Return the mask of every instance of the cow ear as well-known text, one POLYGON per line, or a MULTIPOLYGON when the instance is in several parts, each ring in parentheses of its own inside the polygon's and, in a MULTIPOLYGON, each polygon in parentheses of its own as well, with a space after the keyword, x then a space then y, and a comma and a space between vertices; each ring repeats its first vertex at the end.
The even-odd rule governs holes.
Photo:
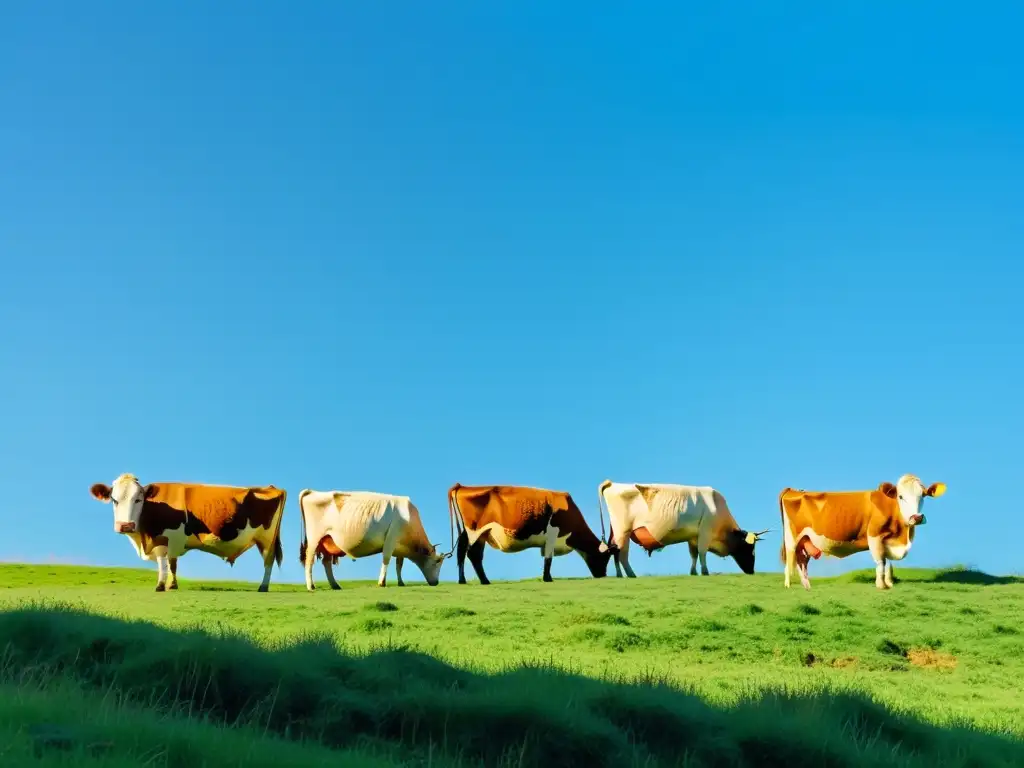
POLYGON ((157 494, 158 490, 158 486, 154 484, 148 484, 144 489, 144 498, 148 500, 153 498, 157 494))
POLYGON ((110 502, 112 491, 111 487, 101 483, 95 483, 90 488, 90 492, 93 497, 102 502, 110 502))
POLYGON ((885 482, 880 484, 879 489, 881 491, 889 498, 896 498, 897 494, 897 487, 893 484, 889 482, 885 482))
POLYGON ((945 492, 947 486, 943 483, 934 483, 925 490, 925 496, 937 497, 935 498, 942 496, 945 492))

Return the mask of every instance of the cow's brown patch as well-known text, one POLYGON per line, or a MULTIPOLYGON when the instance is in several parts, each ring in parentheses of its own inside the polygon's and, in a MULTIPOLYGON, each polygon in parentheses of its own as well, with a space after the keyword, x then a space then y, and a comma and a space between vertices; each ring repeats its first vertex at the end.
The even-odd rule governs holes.
POLYGON ((656 488, 646 485, 636 484, 636 487, 647 505, 651 507, 660 490, 656 488))
POLYGON ((920 668, 952 670, 956 668, 958 664, 958 660, 954 655, 941 651, 929 648, 913 648, 907 651, 907 657, 911 664, 920 668))

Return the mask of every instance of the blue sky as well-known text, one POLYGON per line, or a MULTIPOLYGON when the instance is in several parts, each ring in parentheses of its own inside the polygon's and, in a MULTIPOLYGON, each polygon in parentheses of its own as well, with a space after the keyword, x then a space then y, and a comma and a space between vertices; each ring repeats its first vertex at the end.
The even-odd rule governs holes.
MULTIPOLYGON (((113 533, 111 509, 90 499, 88 486, 129 470, 143 479, 278 485, 292 492, 284 526, 285 568, 274 579, 299 580, 297 493, 302 487, 368 489, 412 495, 434 542, 449 543, 445 493, 450 484, 509 483, 568 489, 597 530, 596 487, 602 479, 713 484, 723 491, 742 526, 774 529, 760 549, 758 570, 778 570, 780 488, 867 488, 909 472, 948 484, 905 565, 971 564, 993 572, 1021 572, 1020 464, 1024 246, 1024 54, 1016 37, 1024 18, 1019 5, 854 4, 788 3, 741 10, 678 4, 468 2, 263 4, 20 3, 0 9, 0 324, 0 450, 6 487, 0 559, 141 565, 131 546, 113 533)), ((259 556, 250 552, 233 567, 195 552, 180 564, 181 576, 259 578, 259 556)), ((539 577, 540 552, 506 556, 489 549, 484 560, 491 578, 539 577)), ((640 575, 686 572, 689 556, 683 546, 632 560, 640 575)), ((815 565, 811 576, 871 565, 868 554, 815 565)), ((341 566, 341 577, 375 577, 378 557, 341 566)), ((583 576, 585 565, 574 554, 555 561, 554 576, 583 576)), ((714 572, 739 572, 732 562, 711 557, 714 572)))

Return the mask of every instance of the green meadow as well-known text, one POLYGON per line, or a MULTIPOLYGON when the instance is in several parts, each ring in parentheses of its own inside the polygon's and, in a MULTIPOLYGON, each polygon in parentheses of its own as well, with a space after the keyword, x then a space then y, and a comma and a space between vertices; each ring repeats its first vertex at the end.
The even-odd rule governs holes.
POLYGON ((177 592, 155 593, 153 570, 0 565, 0 764, 108 766, 472 765, 745 766, 1024 766, 1024 579, 956 569, 939 571, 898 568, 895 590, 878 592, 872 570, 813 580, 813 591, 782 588, 782 574, 614 578, 456 584, 395 586, 343 581, 341 591, 330 591, 317 564, 317 591, 309 595, 301 585, 272 583, 270 593, 258 594, 253 583, 181 579, 177 592))

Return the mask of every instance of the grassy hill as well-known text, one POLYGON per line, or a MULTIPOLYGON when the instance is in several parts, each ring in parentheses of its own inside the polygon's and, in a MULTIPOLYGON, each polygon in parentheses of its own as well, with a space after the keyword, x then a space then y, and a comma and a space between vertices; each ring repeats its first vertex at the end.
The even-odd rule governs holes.
POLYGON ((898 569, 899 584, 889 593, 875 591, 872 571, 816 579, 811 593, 781 587, 781 575, 646 578, 426 586, 419 582, 402 588, 347 582, 335 593, 322 582, 311 596, 299 585, 273 585, 270 594, 257 594, 253 583, 182 581, 179 592, 155 594, 152 570, 0 565, 0 723, 0 759, 14 764, 139 765, 357 765, 534 765, 763 765, 1024 765, 1024 579, 991 577, 977 572, 898 569))

